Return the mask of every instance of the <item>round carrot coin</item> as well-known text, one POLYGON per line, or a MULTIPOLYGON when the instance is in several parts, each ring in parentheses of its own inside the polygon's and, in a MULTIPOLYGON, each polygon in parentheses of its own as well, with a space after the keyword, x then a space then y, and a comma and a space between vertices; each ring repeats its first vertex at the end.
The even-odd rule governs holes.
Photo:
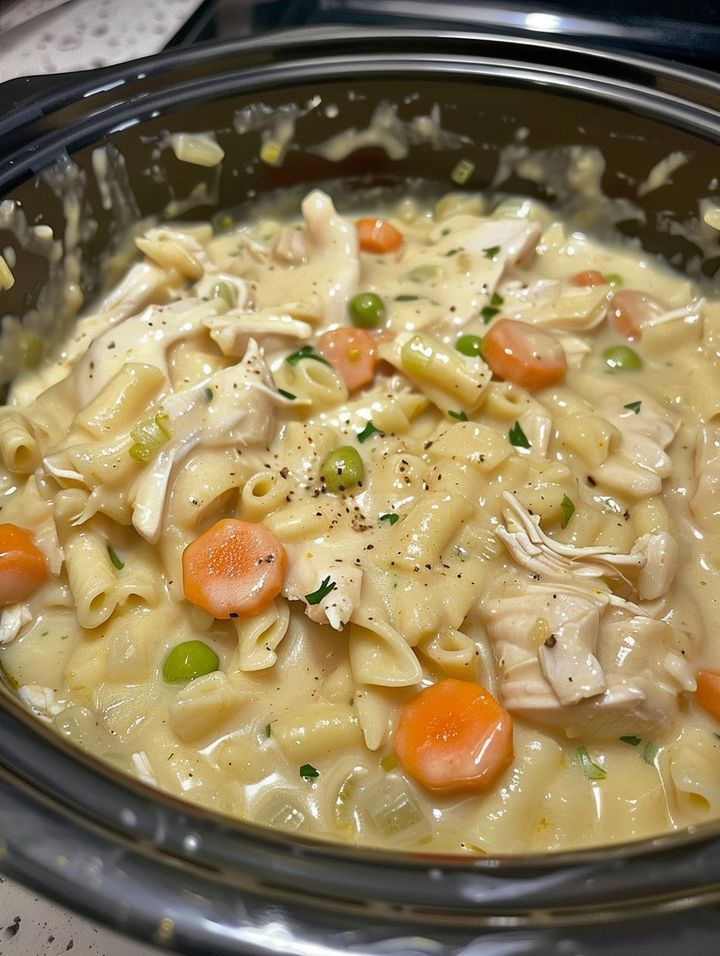
POLYGON ((394 747, 399 761, 408 774, 424 787, 430 790, 449 792, 466 790, 485 791, 491 788, 511 763, 514 757, 512 718, 487 690, 477 683, 448 678, 423 690, 402 708, 394 739, 394 747))
POLYGON ((48 573, 44 556, 27 530, 11 523, 2 523, 0 527, 0 606, 7 606, 27 599, 43 584, 47 577, 48 573))
POLYGON ((280 592, 283 586, 287 567, 287 556, 282 543, 263 524, 246 522, 238 519, 222 519, 188 546, 183 553, 183 582, 185 597, 217 618, 252 617, 264 610, 280 592))

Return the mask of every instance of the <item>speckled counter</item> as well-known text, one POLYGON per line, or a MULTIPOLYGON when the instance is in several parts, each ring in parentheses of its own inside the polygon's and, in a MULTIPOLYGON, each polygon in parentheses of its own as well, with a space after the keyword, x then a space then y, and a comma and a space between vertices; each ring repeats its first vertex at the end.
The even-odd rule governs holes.
POLYGON ((43 899, 4 877, 0 877, 0 956, 63 956, 66 952, 76 956, 155 956, 161 952, 153 947, 140 945, 97 926, 43 899))

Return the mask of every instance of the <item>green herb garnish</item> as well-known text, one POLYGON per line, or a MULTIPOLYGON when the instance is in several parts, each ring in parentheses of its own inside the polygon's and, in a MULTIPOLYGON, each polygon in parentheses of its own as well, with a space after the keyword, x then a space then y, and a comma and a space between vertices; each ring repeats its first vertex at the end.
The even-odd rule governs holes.
POLYGON ((501 245, 497 245, 482 249, 484 255, 488 259, 493 260, 497 257, 501 250, 501 245))
POLYGON ((566 495, 564 495, 561 504, 562 517, 561 520, 561 528, 566 528, 575 510, 575 506, 571 499, 566 495))
POLYGON ((490 300, 490 305, 495 307, 500 306, 504 304, 504 298, 496 292, 494 292, 490 300))
POLYGON ((108 544, 107 547, 108 554, 112 564, 118 570, 122 570, 125 566, 123 561, 120 558, 115 550, 112 546, 108 544))
POLYGON ((485 324, 489 323, 500 311, 500 309, 492 306, 486 306, 481 309, 481 314, 485 324))
POLYGON ((575 759, 581 766, 586 777, 591 780, 601 780, 607 777, 606 771, 601 767, 592 761, 585 747, 581 746, 576 749, 575 754, 575 759))
POLYGON ((395 301, 400 302, 406 302, 417 301, 421 298, 418 295, 402 294, 395 297, 395 301))
POLYGON ((214 393, 212 387, 206 387, 204 390, 204 395, 207 401, 210 402, 214 399, 214 393))
POLYGON ((464 410, 459 410, 461 411, 448 410, 448 416, 463 422, 468 421, 468 417, 464 410))
POLYGON ((639 413, 641 406, 641 401, 634 401, 636 402, 631 402, 623 406, 625 408, 632 411, 637 415, 639 413))
POLYGON ((272 728, 271 723, 267 723, 264 728, 264 733, 266 738, 270 737, 272 733, 272 728))
POLYGON ((321 356, 315 352, 312 346, 306 345, 286 357, 286 362, 292 366, 297 365, 302 359, 311 359, 329 366, 329 363, 321 356))
POLYGON ((522 448, 529 449, 531 445, 528 439, 518 421, 516 420, 514 426, 509 430, 508 435, 511 445, 522 448))
POLYGON ((374 425, 372 421, 368 421, 368 422, 361 432, 357 434, 357 440, 361 443, 363 443, 374 434, 382 435, 382 432, 374 425))
POLYGON ((629 745, 634 747, 638 746, 641 742, 641 738, 634 735, 624 735, 619 738, 622 742, 629 745))
POLYGON ((309 605, 317 605, 332 591, 336 588, 336 583, 329 578, 331 577, 326 577, 321 583, 320 587, 315 591, 305 595, 305 599, 309 605))
POLYGON ((399 519, 399 515, 395 513, 387 513, 379 516, 379 521, 387 521, 391 526, 395 524, 399 519))
POLYGON ((298 397, 296 395, 288 391, 278 387, 278 393, 284 397, 289 400, 294 400, 298 397))
POLYGON ((305 764, 300 767, 299 771, 300 775, 303 779, 311 779, 319 777, 319 771, 310 764, 305 764))

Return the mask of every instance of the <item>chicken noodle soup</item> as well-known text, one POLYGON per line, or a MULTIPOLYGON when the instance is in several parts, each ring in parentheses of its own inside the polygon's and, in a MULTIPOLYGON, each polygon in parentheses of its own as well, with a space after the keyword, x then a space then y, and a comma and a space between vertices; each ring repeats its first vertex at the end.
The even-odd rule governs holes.
POLYGON ((407 199, 389 214, 340 215, 327 194, 308 194, 298 221, 257 220, 220 233, 205 225, 153 227, 135 241, 142 258, 45 365, 19 375, 0 414, 2 480, 0 660, 7 679, 30 709, 78 745, 165 790, 221 812, 283 829, 349 842, 440 852, 525 853, 628 840, 720 817, 720 649, 716 640, 720 558, 720 306, 635 247, 608 247, 567 229, 539 204, 509 201, 488 212, 477 195, 448 196, 430 210, 407 199))

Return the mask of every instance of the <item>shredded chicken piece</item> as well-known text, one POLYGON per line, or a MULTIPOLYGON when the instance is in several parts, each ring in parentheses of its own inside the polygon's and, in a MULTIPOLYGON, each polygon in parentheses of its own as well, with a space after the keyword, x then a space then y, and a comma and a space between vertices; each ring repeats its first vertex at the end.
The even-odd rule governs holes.
POLYGON ((677 710, 677 695, 689 687, 692 677, 682 665, 682 635, 669 625, 644 615, 613 609, 610 593, 567 584, 530 582, 518 593, 488 600, 484 609, 489 634, 500 669, 502 701, 509 710, 528 718, 564 729, 568 736, 608 737, 628 733, 650 733, 669 724, 677 710))
POLYGON ((349 621, 354 611, 359 606, 362 581, 362 569, 346 560, 331 559, 333 549, 329 547, 318 548, 318 553, 309 559, 304 554, 304 548, 299 550, 291 545, 287 547, 289 556, 289 571, 283 587, 283 595, 290 600, 303 600, 306 604, 306 614, 311 620, 321 624, 328 623, 336 630, 341 630, 349 621), (309 605, 304 596, 317 591, 325 580, 336 585, 317 605, 309 605))
POLYGON ((227 306, 221 299, 203 300, 188 297, 164 306, 151 305, 141 313, 130 317, 106 331, 94 341, 77 366, 76 378, 79 404, 88 405, 126 362, 138 362, 154 366, 167 375, 166 353, 170 346, 204 330, 206 320, 221 313, 227 306))
POLYGON ((357 292, 360 273, 360 267, 357 231, 354 225, 338 214, 329 196, 320 190, 314 190, 302 202, 302 211, 307 229, 307 264, 299 267, 305 273, 317 271, 323 282, 321 292, 325 323, 341 323, 345 322, 348 300, 357 292), (333 278, 327 285, 327 275, 333 278))
POLYGON ((219 447, 247 445, 268 440, 272 423, 271 407, 274 402, 283 403, 255 341, 251 339, 244 358, 240 363, 218 372, 191 388, 171 395, 164 400, 163 409, 168 416, 169 441, 143 470, 130 495, 133 507, 133 526, 149 543, 156 543, 160 536, 166 497, 173 469, 197 447, 219 447), (208 389, 213 393, 212 401, 208 401, 208 389))
POLYGON ((291 304, 281 308, 269 307, 253 313, 234 309, 221 316, 214 316, 206 319, 205 324, 209 330, 211 338, 216 342, 225 356, 243 356, 251 337, 261 343, 266 350, 272 350, 277 346, 282 346, 284 339, 308 339, 312 333, 312 328, 307 322, 299 320, 294 314, 302 313, 302 307, 291 304))
POLYGON ((35 714, 41 720, 46 723, 51 723, 52 719, 65 709, 65 705, 57 700, 55 690, 32 682, 19 688, 18 693, 20 698, 35 714))
POLYGON ((27 604, 21 603, 5 607, 0 615, 0 645, 7 644, 13 641, 18 635, 23 627, 32 620, 32 615, 27 604))

